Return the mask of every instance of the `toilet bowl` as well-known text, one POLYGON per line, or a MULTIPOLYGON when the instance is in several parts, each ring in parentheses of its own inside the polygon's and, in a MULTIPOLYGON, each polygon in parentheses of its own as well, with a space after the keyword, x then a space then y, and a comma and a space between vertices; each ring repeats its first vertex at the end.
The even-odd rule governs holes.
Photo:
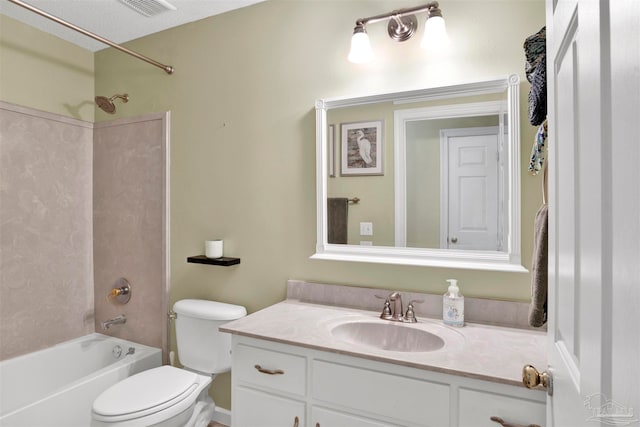
POLYGON ((145 371, 127 378, 112 386, 99 395, 93 403, 92 414, 92 427, 207 427, 215 410, 215 406, 208 394, 209 387, 216 374, 230 370, 231 362, 230 356, 231 346, 230 336, 219 332, 218 328, 221 324, 247 315, 244 307, 212 301, 198 300, 180 300, 174 305, 178 356, 185 369, 168 366, 163 366, 145 371))

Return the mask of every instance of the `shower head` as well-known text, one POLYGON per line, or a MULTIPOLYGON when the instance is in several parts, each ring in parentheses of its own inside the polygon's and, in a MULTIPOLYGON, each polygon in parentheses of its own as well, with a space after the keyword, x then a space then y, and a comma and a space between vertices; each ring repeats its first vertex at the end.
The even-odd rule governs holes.
POLYGON ((115 105, 113 101, 117 98, 121 99, 123 103, 127 103, 129 99, 128 94, 121 95, 117 94, 109 98, 102 96, 96 96, 95 101, 99 108, 108 113, 113 115, 116 109, 115 105))

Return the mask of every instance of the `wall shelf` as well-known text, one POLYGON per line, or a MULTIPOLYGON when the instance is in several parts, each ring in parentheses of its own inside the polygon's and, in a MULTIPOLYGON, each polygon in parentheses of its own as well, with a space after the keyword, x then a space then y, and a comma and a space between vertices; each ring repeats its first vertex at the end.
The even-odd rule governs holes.
POLYGON ((240 258, 223 257, 214 259, 208 258, 204 255, 200 255, 196 256, 192 256, 187 258, 187 262, 190 263, 207 264, 211 265, 228 266, 240 264, 240 258))

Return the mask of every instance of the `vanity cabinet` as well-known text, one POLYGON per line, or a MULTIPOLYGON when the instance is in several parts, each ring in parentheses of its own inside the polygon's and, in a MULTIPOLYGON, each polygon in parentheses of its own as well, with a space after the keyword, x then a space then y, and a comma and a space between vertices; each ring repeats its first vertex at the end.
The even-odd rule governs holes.
POLYGON ((233 392, 234 406, 238 408, 233 417, 232 426, 270 426, 301 427, 306 425, 305 420, 306 406, 304 402, 280 396, 248 387, 241 386, 233 392))
POLYGON ((496 415, 508 422, 525 425, 534 424, 545 426, 545 392, 517 386, 493 382, 335 353, 238 335, 233 335, 232 382, 232 426, 237 427, 288 427, 381 427, 385 426, 428 427, 453 427, 498 427, 489 418, 496 415))

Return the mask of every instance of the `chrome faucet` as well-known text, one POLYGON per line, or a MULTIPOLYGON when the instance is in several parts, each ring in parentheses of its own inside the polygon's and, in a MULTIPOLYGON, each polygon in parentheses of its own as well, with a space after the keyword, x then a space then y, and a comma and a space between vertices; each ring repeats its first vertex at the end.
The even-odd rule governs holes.
POLYGON ((101 326, 103 330, 108 330, 111 325, 120 324, 125 324, 126 322, 126 317, 123 313, 122 315, 116 317, 102 322, 101 326))
POLYGON ((389 295, 389 299, 392 304, 392 313, 391 320, 398 321, 404 321, 403 308, 402 299, 400 293, 394 292, 389 295))
POLYGON ((414 304, 425 302, 422 300, 413 300, 408 303, 406 314, 403 314, 403 306, 401 294, 397 292, 393 292, 386 298, 378 295, 374 295, 378 298, 386 300, 385 301, 383 310, 380 316, 381 319, 388 320, 410 323, 416 323, 417 321, 414 310, 414 304))

